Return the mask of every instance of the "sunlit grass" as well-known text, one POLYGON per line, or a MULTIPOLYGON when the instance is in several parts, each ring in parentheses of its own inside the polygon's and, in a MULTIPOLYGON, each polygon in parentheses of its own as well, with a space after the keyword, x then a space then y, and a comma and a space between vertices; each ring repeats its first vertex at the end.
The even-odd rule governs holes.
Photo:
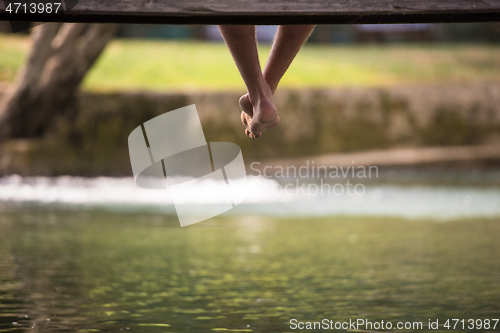
MULTIPOLYGON (((346 46, 308 44, 299 54, 281 83, 281 87, 293 88, 306 86, 313 87, 348 86, 383 86, 425 84, 454 84, 500 80, 500 46, 490 45, 395 44, 378 46, 372 45, 350 45, 346 46)), ((194 41, 186 42, 127 40, 113 40, 105 51, 84 81, 84 88, 88 90, 104 91, 119 90, 190 91, 201 90, 205 91, 236 90, 244 89, 243 83, 228 51, 224 44, 194 41)), ((29 39, 25 37, 0 36, 0 81, 10 82, 14 79, 16 70, 24 63, 29 46, 29 39)), ((269 45, 260 45, 261 61, 265 62, 270 49, 269 45)))
POLYGON ((30 46, 29 39, 25 37, 21 38, 8 37, 0 34, 0 82, 10 82, 14 80, 16 73, 19 68, 24 62, 26 58, 30 46))

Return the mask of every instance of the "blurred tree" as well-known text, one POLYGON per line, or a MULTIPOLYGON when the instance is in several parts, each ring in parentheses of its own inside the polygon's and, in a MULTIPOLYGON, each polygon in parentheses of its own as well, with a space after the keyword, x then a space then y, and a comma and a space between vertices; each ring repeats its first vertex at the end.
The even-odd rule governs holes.
POLYGON ((53 120, 55 116, 64 112, 74 97, 84 76, 101 53, 115 32, 115 24, 93 24, 47 23, 32 29, 32 46, 25 66, 18 72, 15 82, 6 89, 0 99, 0 139, 40 136, 53 120))

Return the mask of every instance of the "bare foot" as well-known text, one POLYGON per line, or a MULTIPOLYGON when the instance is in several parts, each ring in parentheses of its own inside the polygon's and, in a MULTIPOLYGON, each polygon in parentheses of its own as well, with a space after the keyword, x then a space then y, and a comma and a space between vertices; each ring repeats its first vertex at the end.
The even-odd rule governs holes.
POLYGON ((262 98, 255 103, 252 103, 248 94, 244 94, 239 101, 240 106, 243 111, 241 114, 241 120, 245 127, 245 134, 252 138, 259 138, 262 136, 262 132, 266 131, 275 127, 279 124, 280 120, 271 94, 271 98, 262 98))

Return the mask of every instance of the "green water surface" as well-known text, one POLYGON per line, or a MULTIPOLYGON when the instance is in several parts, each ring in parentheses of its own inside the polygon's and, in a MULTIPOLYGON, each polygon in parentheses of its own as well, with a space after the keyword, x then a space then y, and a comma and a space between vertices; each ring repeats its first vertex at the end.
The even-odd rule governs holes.
MULTIPOLYGON (((125 214, 91 211, 54 211, 39 209, 27 209, 0 213, 0 332, 217 332, 293 332, 310 330, 291 329, 289 320, 307 321, 363 319, 394 322, 440 320, 440 331, 448 331, 443 325, 447 318, 473 319, 500 318, 500 220, 464 220, 448 222, 425 220, 413 221, 389 218, 280 219, 250 216, 217 218, 181 229, 175 217, 150 214, 125 214)), ((500 331, 500 325, 487 331, 500 331)))

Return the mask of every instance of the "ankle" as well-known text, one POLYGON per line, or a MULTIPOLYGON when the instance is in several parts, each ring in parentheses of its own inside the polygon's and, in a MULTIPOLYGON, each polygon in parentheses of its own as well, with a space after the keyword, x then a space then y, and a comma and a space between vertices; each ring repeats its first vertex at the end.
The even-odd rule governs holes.
POLYGON ((273 93, 269 85, 265 82, 264 81, 261 85, 257 86, 251 91, 248 94, 250 102, 254 105, 258 105, 262 103, 266 103, 266 101, 271 100, 273 101, 273 93))
POLYGON ((272 77, 274 76, 270 74, 265 70, 264 69, 263 76, 263 77, 265 81, 270 88, 273 95, 274 95, 277 88, 279 82, 279 78, 272 77))

